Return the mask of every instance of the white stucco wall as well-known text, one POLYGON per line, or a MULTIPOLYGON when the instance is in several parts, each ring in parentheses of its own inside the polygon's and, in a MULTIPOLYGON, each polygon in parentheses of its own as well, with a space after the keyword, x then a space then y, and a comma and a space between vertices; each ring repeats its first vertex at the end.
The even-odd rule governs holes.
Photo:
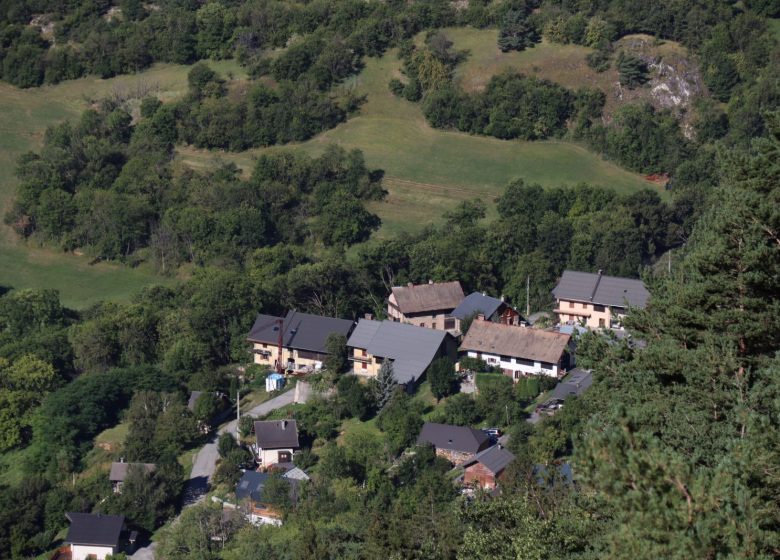
POLYGON ((259 458, 263 466, 265 466, 279 463, 279 452, 286 452, 290 453, 291 461, 294 450, 291 448, 288 449, 274 449, 268 450, 264 449, 260 450, 260 454, 259 458))
POLYGON ((503 370, 509 370, 513 372, 513 378, 518 380, 518 375, 539 375, 558 376, 559 372, 559 366, 554 364, 549 368, 543 367, 541 362, 534 362, 533 366, 524 364, 515 363, 514 360, 509 361, 503 360, 500 355, 495 355, 484 353, 479 357, 476 352, 469 351, 467 354, 469 358, 480 358, 485 361, 488 365, 498 367, 503 370))
POLYGON ((72 560, 86 560, 89 555, 93 555, 99 560, 104 560, 107 555, 111 555, 115 552, 113 547, 105 547, 81 545, 75 545, 71 545, 72 556, 72 560))

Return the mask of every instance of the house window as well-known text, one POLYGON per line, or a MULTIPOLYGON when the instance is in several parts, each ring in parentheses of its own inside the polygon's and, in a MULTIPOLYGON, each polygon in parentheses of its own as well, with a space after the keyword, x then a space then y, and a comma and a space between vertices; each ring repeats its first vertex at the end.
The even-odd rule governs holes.
POLYGON ((594 311, 599 312, 604 312, 605 310, 605 306, 603 305, 595 305, 594 303, 594 311))
POLYGON ((266 349, 267 348, 267 344, 263 343, 262 346, 263 349, 266 349))
POLYGON ((589 306, 585 303, 582 303, 582 307, 583 309, 587 309, 588 307, 589 306))
POLYGON ((516 364, 531 367, 533 367, 535 362, 533 360, 529 360, 521 358, 515 358, 514 360, 516 364))
POLYGON ((605 326, 605 319, 603 318, 599 318, 599 327, 604 328, 605 326))
POLYGON ((575 307, 575 303, 570 301, 569 303, 568 301, 568 306, 569 308, 573 308, 575 307))
POLYGON ((366 349, 362 349, 361 351, 361 355, 364 357, 368 356, 367 355, 367 351, 366 349))
POLYGON ((420 327, 421 327, 425 328, 426 326, 426 325, 423 321, 421 324, 420 322, 420 327))
POLYGON ((444 321, 444 329, 447 330, 451 330, 455 329, 455 319, 453 318, 446 318, 444 321))
POLYGON ((363 362, 362 364, 361 362, 361 369, 366 370, 367 368, 367 363, 363 362))

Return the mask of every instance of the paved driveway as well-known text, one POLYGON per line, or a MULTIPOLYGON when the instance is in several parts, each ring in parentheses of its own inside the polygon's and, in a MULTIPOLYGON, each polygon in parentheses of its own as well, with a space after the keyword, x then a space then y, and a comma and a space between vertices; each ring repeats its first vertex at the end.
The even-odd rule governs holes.
MULTIPOLYGON (((217 443, 219 436, 225 433, 235 433, 237 426, 237 421, 233 420, 222 426, 199 451, 194 458, 192 471, 185 487, 183 499, 183 508, 196 504, 205 496, 209 489, 209 482, 215 471, 217 461, 219 457, 217 443)), ((261 417, 279 408, 293 403, 295 399, 295 390, 288 390, 280 395, 261 404, 243 413, 256 417, 261 417)), ((155 543, 151 543, 148 547, 139 548, 130 558, 134 560, 154 560, 155 543)), ((309 396, 309 392, 298 396, 298 402, 305 402, 309 396)))

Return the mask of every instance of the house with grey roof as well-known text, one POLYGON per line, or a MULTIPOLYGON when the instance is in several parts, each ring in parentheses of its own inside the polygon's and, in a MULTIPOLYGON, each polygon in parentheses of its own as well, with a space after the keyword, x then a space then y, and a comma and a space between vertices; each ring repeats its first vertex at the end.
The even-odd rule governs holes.
POLYGON ((291 463, 295 452, 300 448, 296 420, 280 420, 258 421, 254 422, 254 428, 256 439, 256 454, 262 468, 267 468, 278 463, 291 463))
POLYGON ((131 469, 142 469, 145 473, 149 474, 155 471, 157 465, 149 463, 129 463, 122 461, 118 462, 113 462, 110 469, 109 478, 115 493, 121 493, 121 488, 131 469))
POLYGON ((107 556, 115 554, 120 551, 120 539, 124 526, 125 521, 124 516, 70 512, 65 515, 71 524, 64 542, 70 546, 71 560, 104 560, 107 556))
POLYGON ((561 323, 582 324, 590 328, 612 328, 618 325, 631 307, 644 308, 649 300, 650 294, 641 280, 631 279, 604 275, 601 271, 593 273, 566 270, 552 292, 556 300, 556 307, 554 311, 558 316, 561 323))
POLYGON ((489 296, 484 293, 474 292, 465 297, 459 306, 455 308, 451 314, 456 319, 456 332, 463 333, 461 326, 462 322, 467 319, 473 319, 477 317, 483 317, 487 320, 499 323, 518 326, 521 322, 521 317, 519 313, 505 302, 503 296, 500 299, 489 296))
POLYGON ((503 476, 508 465, 514 461, 515 456, 501 445, 497 444, 478 453, 463 465, 464 469, 463 484, 478 486, 486 490, 491 490, 495 489, 498 483, 499 479, 503 476))
POLYGON ((254 363, 269 366, 275 370, 279 365, 283 371, 311 371, 321 368, 328 354, 326 344, 328 337, 332 334, 340 334, 348 338, 354 327, 354 321, 293 311, 289 311, 284 318, 259 313, 247 338, 252 345, 254 363))
POLYGON ((449 333, 392 321, 378 321, 367 319, 361 319, 349 339, 347 345, 350 359, 353 363, 353 374, 369 377, 376 377, 383 363, 388 360, 392 363, 394 376, 398 383, 411 389, 435 359, 446 356, 456 360, 456 347, 455 340, 449 333))
POLYGON ((460 426, 430 422, 426 422, 423 426, 417 440, 417 445, 431 444, 435 449, 437 455, 445 458, 456 465, 470 459, 476 454, 490 447, 491 443, 490 437, 484 432, 467 426, 460 426))
POLYGON ((456 319, 451 315, 453 310, 461 304, 465 296, 459 281, 437 283, 430 281, 426 284, 417 285, 410 283, 405 286, 393 287, 387 301, 387 315, 392 321, 411 324, 425 328, 448 331, 454 334, 456 330, 456 319))

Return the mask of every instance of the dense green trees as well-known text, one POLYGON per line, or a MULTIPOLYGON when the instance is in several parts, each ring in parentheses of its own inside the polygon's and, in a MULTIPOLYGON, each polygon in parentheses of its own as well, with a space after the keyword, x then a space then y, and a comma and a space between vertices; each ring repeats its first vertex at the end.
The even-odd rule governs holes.
POLYGON ((516 74, 506 73, 492 77, 484 92, 468 95, 448 87, 432 93, 425 101, 423 109, 427 119, 433 126, 441 128, 455 128, 462 131, 489 135, 504 139, 517 138, 531 140, 563 135, 566 122, 573 112, 573 95, 567 90, 550 82, 516 74))
MULTIPOLYGON (((179 108, 149 107, 150 116, 134 127, 127 112, 106 106, 101 111, 87 111, 78 125, 62 124, 48 130, 41 153, 22 156, 17 173, 21 180, 16 203, 5 218, 23 235, 33 235, 66 248, 87 247, 98 258, 129 260, 139 249, 149 247, 151 259, 165 272, 188 260, 203 263, 216 259, 241 262, 249 249, 272 245, 281 240, 299 242, 304 240, 307 231, 312 242, 341 247, 364 240, 380 225, 377 217, 364 209, 364 200, 381 198, 380 176, 367 170, 362 155, 332 147, 317 159, 285 154, 260 158, 249 181, 241 180, 237 167, 228 164, 206 174, 186 172, 174 178, 170 158, 170 143, 177 127, 167 118, 179 108)), ((192 95, 196 97, 216 83, 214 74, 204 66, 196 65, 190 73, 192 95)))

